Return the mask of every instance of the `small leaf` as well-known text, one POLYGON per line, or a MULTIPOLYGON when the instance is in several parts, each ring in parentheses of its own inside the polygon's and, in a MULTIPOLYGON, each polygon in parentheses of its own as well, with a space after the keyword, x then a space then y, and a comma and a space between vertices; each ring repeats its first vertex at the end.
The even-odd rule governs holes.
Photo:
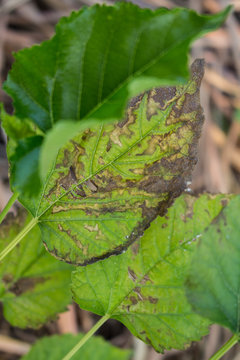
MULTIPOLYGON (((6 258, 0 265, 0 276, 1 280, 0 287, 0 300, 3 304, 4 316, 12 325, 22 328, 31 327, 35 328, 49 320, 55 318, 56 314, 65 310, 71 299, 69 286, 72 267, 56 260, 47 253, 40 239, 40 230, 35 226, 26 236, 21 242, 6 258)), ((0 227, 0 251, 6 247, 19 232, 23 226, 29 223, 31 216, 26 214, 26 210, 20 209, 16 218, 10 212, 0 227)))
POLYGON ((240 245, 239 241, 240 227, 239 219, 240 207, 240 197, 236 196, 220 214, 202 236, 200 244, 196 249, 192 261, 187 282, 186 281, 187 296, 195 311, 214 322, 229 328, 233 333, 238 334, 240 330, 240 322, 239 318, 240 310, 240 305, 239 301, 240 295, 239 281, 240 277, 240 245))
POLYGON ((184 284, 187 272, 197 240, 229 200, 223 195, 194 197, 186 194, 178 198, 165 216, 154 220, 141 239, 136 242, 123 254, 109 258, 83 268, 76 268, 72 276, 72 289, 75 301, 83 308, 103 316, 107 314, 125 324, 133 334, 152 346, 158 351, 171 348, 182 349, 193 340, 199 340, 207 331, 208 322, 193 312, 185 296, 184 284))
POLYGON ((114 254, 120 253, 139 237, 158 214, 163 215, 176 197, 181 194, 197 160, 196 153, 197 142, 199 137, 203 120, 202 108, 199 103, 199 88, 203 73, 203 61, 198 60, 193 63, 191 81, 185 86, 155 89, 132 100, 129 106, 127 116, 123 121, 113 124, 97 125, 80 133, 63 147, 59 153, 56 162, 45 183, 39 199, 28 199, 21 197, 23 204, 37 217, 42 233, 43 240, 49 251, 59 258, 74 264, 87 264, 114 254))
MULTIPOLYGON (((62 360, 65 355, 80 341, 83 336, 81 333, 76 336, 69 334, 65 334, 60 336, 58 335, 43 338, 39 340, 34 344, 29 353, 21 358, 23 360, 62 360)), ((111 345, 99 337, 93 337, 81 348, 80 352, 75 354, 71 359, 74 360, 129 360, 131 355, 131 351, 119 349, 111 345)))
MULTIPOLYGON (((230 11, 230 6, 222 12, 213 16, 203 16, 187 9, 177 9, 169 10, 162 8, 152 11, 148 9, 142 9, 128 2, 122 2, 109 7, 96 5, 92 7, 85 8, 60 21, 56 29, 56 35, 51 39, 39 45, 21 51, 14 55, 16 60, 5 84, 4 88, 13 99, 15 114, 24 124, 25 118, 30 119, 45 135, 59 121, 68 121, 87 120, 90 127, 97 121, 103 122, 123 119, 127 101, 132 97, 153 87, 181 83, 187 80, 188 75, 187 58, 189 46, 194 39, 207 32, 214 30, 220 26, 230 11)), ((36 194, 36 187, 28 185, 37 174, 30 165, 25 174, 26 184, 22 184, 22 178, 18 179, 18 172, 13 174, 12 186, 23 194, 27 191, 36 194)), ((46 175, 46 170, 62 144, 55 139, 55 151, 49 159, 48 151, 43 152, 42 165, 42 173, 46 175)), ((34 155, 34 169, 39 168, 38 161, 34 155)), ((16 156, 11 164, 18 161, 16 150, 16 156)), ((28 157, 20 162, 23 166, 23 161, 28 162, 28 157)))

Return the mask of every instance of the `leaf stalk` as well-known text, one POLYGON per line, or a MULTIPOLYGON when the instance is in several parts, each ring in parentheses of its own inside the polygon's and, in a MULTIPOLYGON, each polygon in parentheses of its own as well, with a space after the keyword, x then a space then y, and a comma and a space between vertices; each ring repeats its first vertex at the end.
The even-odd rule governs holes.
POLYGON ((230 350, 239 340, 239 335, 235 334, 217 351, 209 360, 218 360, 222 358, 226 352, 230 350))
POLYGON ((13 194, 4 208, 0 215, 0 224, 1 224, 7 214, 14 203, 17 199, 19 195, 17 192, 15 193, 13 193, 13 194))
POLYGON ((88 341, 101 326, 110 318, 110 315, 107 314, 103 316, 85 335, 71 350, 62 360, 70 360, 84 344, 88 341))

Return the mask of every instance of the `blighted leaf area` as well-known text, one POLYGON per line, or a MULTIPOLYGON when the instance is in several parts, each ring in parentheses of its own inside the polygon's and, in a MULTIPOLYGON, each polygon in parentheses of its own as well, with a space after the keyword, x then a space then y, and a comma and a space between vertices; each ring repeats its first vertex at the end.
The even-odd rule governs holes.
POLYGON ((38 206, 39 223, 46 246, 56 257, 73 264, 85 265, 123 251, 140 236, 157 215, 163 215, 176 197, 183 191, 197 161, 197 144, 203 121, 203 115, 199 100, 199 88, 203 74, 204 60, 197 60, 193 63, 191 80, 185 86, 156 88, 135 98, 130 102, 125 119, 117 123, 96 126, 81 133, 70 141, 59 153, 55 167, 49 177, 44 189, 44 195, 38 206))
MULTIPOLYGON (((9 321, 11 325, 23 328, 29 327, 36 328, 48 321, 54 319, 57 313, 65 310, 71 300, 71 296, 69 286, 72 267, 55 259, 47 253, 41 241, 39 229, 35 226, 4 260, 0 265, 0 300, 3 305, 3 309, 4 317, 9 321)), ((29 222, 31 218, 23 208, 18 208, 16 215, 9 213, 0 226, 0 251, 4 249, 29 222)))

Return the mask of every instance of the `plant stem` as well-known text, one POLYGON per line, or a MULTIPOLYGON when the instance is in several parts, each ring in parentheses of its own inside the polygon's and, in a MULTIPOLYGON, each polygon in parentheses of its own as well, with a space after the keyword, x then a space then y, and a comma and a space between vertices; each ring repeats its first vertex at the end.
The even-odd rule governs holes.
POLYGON ((83 345, 87 342, 102 325, 110 318, 110 315, 106 314, 91 328, 89 332, 85 334, 85 335, 72 349, 62 360, 70 360, 83 345))
POLYGON ((212 356, 209 360, 217 360, 221 359, 222 356, 228 351, 237 343, 239 339, 239 335, 237 335, 235 334, 212 356))
POLYGON ((26 227, 22 229, 22 230, 15 238, 0 254, 0 261, 2 261, 5 256, 7 256, 10 251, 19 243, 32 228, 37 224, 38 220, 38 218, 33 218, 26 226, 26 227))
POLYGON ((0 215, 0 224, 1 224, 3 220, 14 203, 17 199, 19 194, 17 193, 13 193, 13 195, 11 197, 3 210, 0 215))

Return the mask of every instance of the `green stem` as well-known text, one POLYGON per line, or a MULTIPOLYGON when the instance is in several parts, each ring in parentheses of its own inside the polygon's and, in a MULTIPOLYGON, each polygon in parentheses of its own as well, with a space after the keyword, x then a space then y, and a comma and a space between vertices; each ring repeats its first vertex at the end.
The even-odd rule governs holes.
POLYGON ((106 314, 91 328, 89 332, 85 334, 85 335, 72 349, 62 360, 70 360, 83 345, 87 342, 102 325, 110 318, 110 315, 106 314))
POLYGON ((209 360, 217 360, 221 359, 221 357, 235 345, 239 340, 239 335, 237 335, 235 334, 212 356, 209 360))
POLYGON ((18 193, 13 193, 13 195, 11 197, 3 210, 0 215, 0 224, 1 224, 3 220, 14 203, 17 199, 19 195, 18 193))
POLYGON ((27 225, 26 227, 22 229, 22 230, 15 238, 0 254, 0 261, 2 261, 5 256, 7 256, 10 251, 19 243, 32 228, 37 224, 38 220, 38 218, 33 218, 27 225))

